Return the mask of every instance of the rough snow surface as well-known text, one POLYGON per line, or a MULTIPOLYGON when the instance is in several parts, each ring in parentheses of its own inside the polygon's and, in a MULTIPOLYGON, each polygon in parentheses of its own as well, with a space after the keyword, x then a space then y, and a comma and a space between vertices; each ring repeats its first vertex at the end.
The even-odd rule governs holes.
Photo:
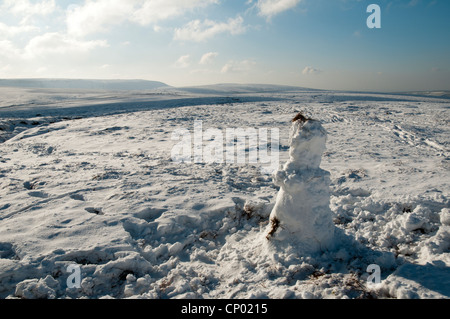
POLYGON ((139 94, 50 90, 2 90, 0 133, 4 141, 0 146, 0 298, 378 298, 450 298, 450 207, 448 198, 450 186, 450 102, 446 99, 408 95, 371 94, 301 90, 263 93, 204 95, 176 91, 139 94), (336 229, 334 249, 312 254, 299 254, 294 243, 286 242, 274 251, 264 236, 279 189, 270 175, 263 174, 258 165, 221 163, 201 164, 177 163, 171 160, 172 134, 176 129, 194 130, 194 121, 202 120, 204 129, 248 128, 280 128, 280 163, 288 162, 290 121, 300 110, 318 120, 329 133, 320 168, 330 173, 330 207, 336 229), (382 283, 369 285, 368 265, 379 265, 382 283), (70 265, 80 266, 80 287, 69 287, 70 265))

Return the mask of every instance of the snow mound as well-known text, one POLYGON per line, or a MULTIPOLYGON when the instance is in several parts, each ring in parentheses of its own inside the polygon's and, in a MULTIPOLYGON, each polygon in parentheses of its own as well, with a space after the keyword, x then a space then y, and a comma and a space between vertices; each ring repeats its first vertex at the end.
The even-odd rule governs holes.
POLYGON ((292 125, 290 136, 290 157, 283 169, 276 172, 274 179, 275 184, 280 187, 275 206, 270 216, 271 223, 268 238, 277 240, 293 242, 299 246, 299 250, 305 253, 314 253, 326 250, 332 247, 334 239, 334 231, 333 216, 329 206, 330 198, 330 173, 321 169, 320 165, 325 148, 327 136, 325 129, 318 121, 308 120, 297 120, 292 125))

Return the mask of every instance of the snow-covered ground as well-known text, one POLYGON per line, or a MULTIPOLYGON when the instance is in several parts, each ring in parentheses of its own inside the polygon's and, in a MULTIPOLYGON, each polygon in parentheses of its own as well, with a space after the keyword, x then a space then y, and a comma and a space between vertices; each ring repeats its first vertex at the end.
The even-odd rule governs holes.
POLYGON ((221 86, 216 88, 166 89, 137 92, 78 90, 0 88, 0 263, 0 298, 284 298, 450 298, 450 99, 403 94, 379 94, 286 89, 252 86, 239 91, 221 86), (178 129, 194 130, 194 121, 202 121, 204 130, 212 128, 225 132, 226 128, 278 128, 280 133, 280 166, 288 160, 290 120, 300 111, 320 121, 329 133, 321 168, 331 173, 330 206, 337 231, 333 250, 312 254, 300 254, 294 244, 273 250, 266 238, 266 230, 278 191, 270 175, 264 173, 259 164, 209 163, 180 163, 172 160, 171 151, 176 142, 171 135, 178 129), (70 265, 79 265, 81 288, 67 286, 73 274, 70 265), (379 265, 382 283, 372 283, 368 265, 379 265))

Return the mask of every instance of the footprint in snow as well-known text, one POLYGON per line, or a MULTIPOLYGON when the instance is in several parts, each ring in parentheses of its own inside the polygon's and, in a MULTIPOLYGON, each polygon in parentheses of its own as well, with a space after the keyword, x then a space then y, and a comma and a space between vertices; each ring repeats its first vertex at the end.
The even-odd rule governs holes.
POLYGON ((48 198, 48 194, 47 194, 43 192, 37 191, 33 191, 35 192, 29 192, 28 195, 32 197, 41 198, 48 198))
POLYGON ((14 258, 16 255, 15 251, 12 244, 0 242, 0 259, 14 259, 14 258))
POLYGON ((196 203, 198 204, 194 204, 192 207, 193 210, 198 210, 196 211, 201 210, 204 208, 205 208, 205 204, 201 203, 196 203))
POLYGON ((28 190, 33 190, 37 188, 46 184, 45 182, 32 181, 28 181, 23 183, 23 187, 28 190))
POLYGON ((83 201, 85 201, 84 197, 82 196, 84 195, 78 194, 74 194, 70 195, 70 198, 74 200, 83 201))
POLYGON ((89 207, 84 209, 89 213, 99 215, 104 215, 103 211, 102 213, 102 208, 99 208, 89 207))
POLYGON ((8 208, 12 205, 8 203, 6 204, 1 207, 0 206, 0 211, 3 210, 9 209, 8 208))
POLYGON ((33 190, 35 188, 35 184, 34 182, 30 182, 28 181, 23 184, 23 185, 25 189, 29 190, 33 190))
POLYGON ((148 222, 151 222, 159 218, 163 213, 167 212, 167 209, 151 208, 147 208, 135 214, 135 217, 142 219, 148 222))

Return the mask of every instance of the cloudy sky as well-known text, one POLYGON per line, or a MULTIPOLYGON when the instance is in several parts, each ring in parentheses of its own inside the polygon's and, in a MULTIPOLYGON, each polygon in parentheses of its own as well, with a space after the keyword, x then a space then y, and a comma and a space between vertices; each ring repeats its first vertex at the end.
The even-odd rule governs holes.
POLYGON ((221 83, 266 83, 330 89, 393 91, 416 90, 450 90, 450 1, 444 0, 177 0, 0 0, 0 78, 41 78, 142 79, 162 81, 170 85, 181 86, 221 83), (370 14, 365 11, 371 2, 381 6, 381 29, 368 29, 366 22, 370 14))

